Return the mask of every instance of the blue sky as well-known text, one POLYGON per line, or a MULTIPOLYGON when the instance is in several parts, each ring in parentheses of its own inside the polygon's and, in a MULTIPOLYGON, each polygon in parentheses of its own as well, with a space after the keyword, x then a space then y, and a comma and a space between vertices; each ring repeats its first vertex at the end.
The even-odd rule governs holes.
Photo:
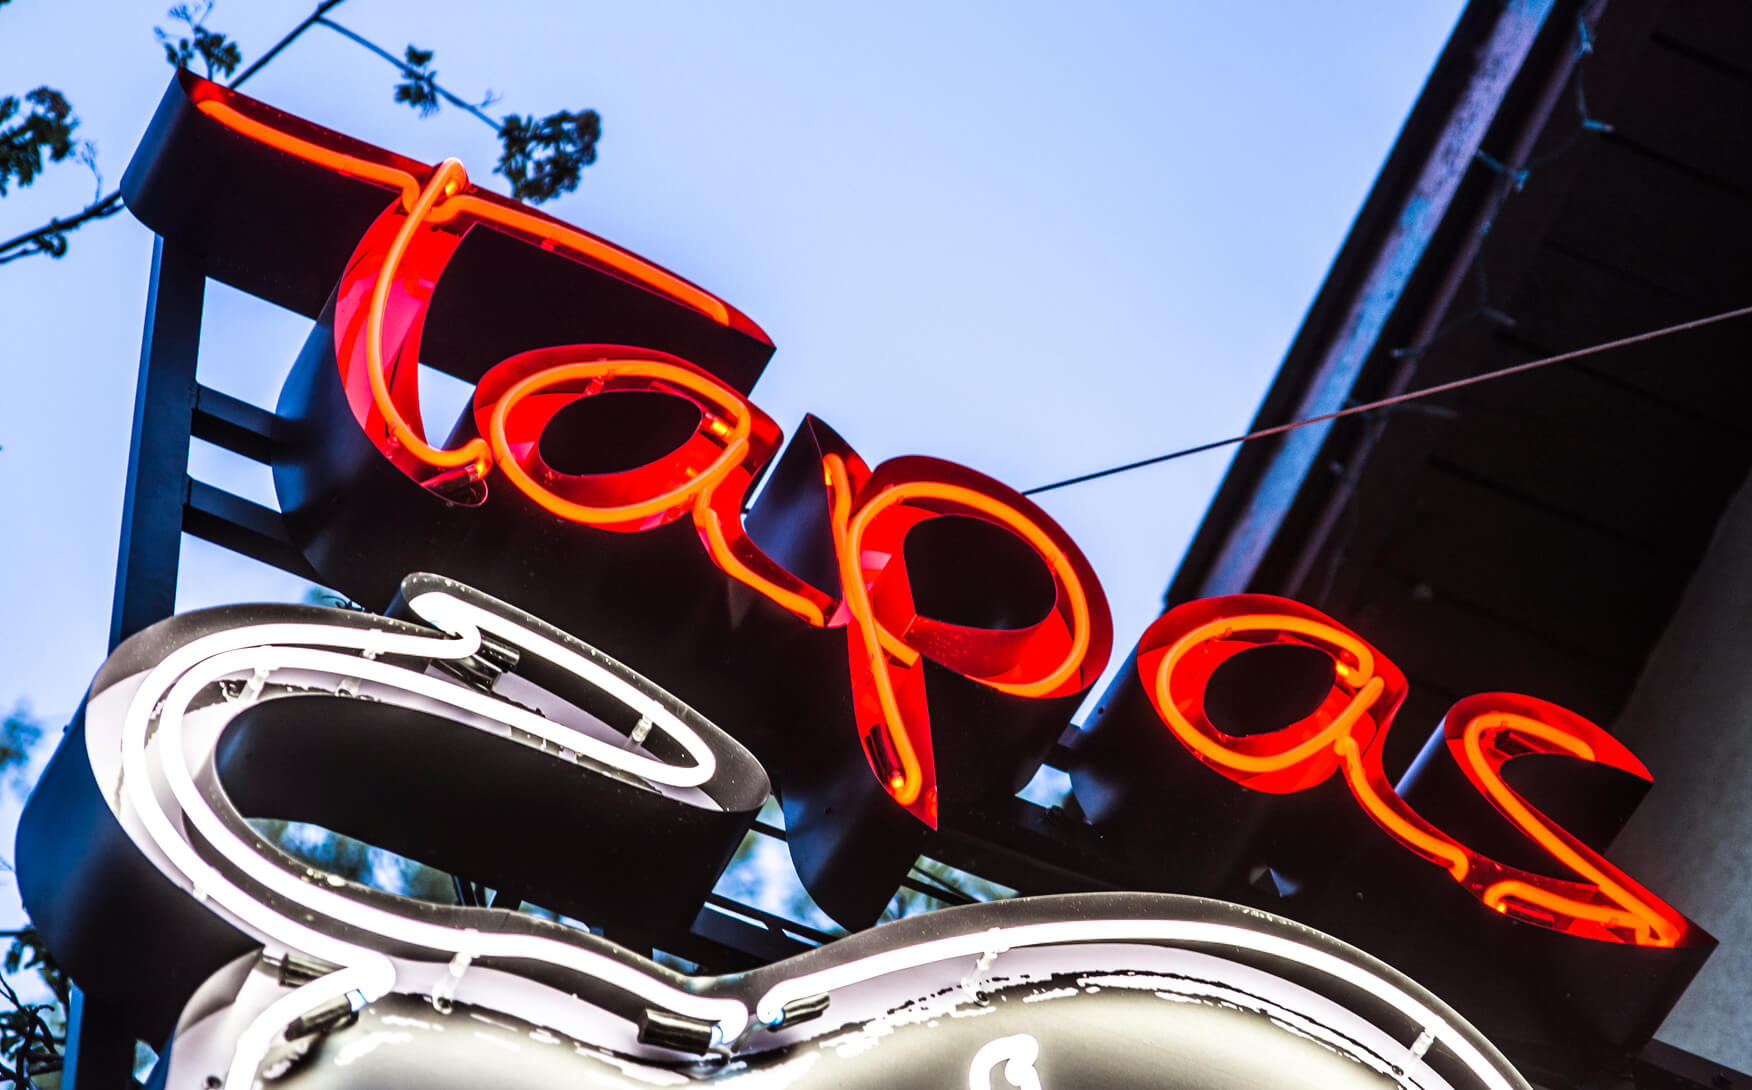
MULTIPOLYGON (((779 347, 754 399, 789 432, 807 410, 825 418, 872 463, 908 452, 951 458, 1021 489, 1244 430, 1460 8, 1456 0, 1048 5, 1016 3, 492 5, 400 0, 347 0, 335 19, 396 51, 410 42, 435 52, 440 81, 464 96, 501 92, 500 113, 595 107, 605 118, 600 162, 550 211, 678 271, 752 315, 779 347)), ((72 235, 70 256, 0 266, 9 395, 0 401, 0 497, 10 530, 0 538, 0 709, 21 698, 58 724, 103 659, 151 236, 125 214, 72 235)), ((164 2, 15 0, 0 11, 0 95, 51 83, 71 98, 110 185, 118 178, 171 73, 151 35, 164 2)), ((1091 559, 1115 608, 1117 661, 1147 624, 1230 456, 1218 451, 1041 497, 1091 559)), ((248 93, 294 113, 426 161, 457 154, 488 185, 497 144, 483 124, 452 109, 426 121, 390 100, 395 73, 380 60, 319 26, 249 84, 248 93)), ((270 406, 306 323, 215 284, 210 285, 200 371, 205 383, 270 406)), ((297 581, 193 541, 186 546, 181 606, 300 595, 297 581)), ((93 179, 69 164, 0 202, 0 236, 8 237, 91 199, 93 179)), ((222 0, 208 21, 254 57, 310 10, 305 0, 222 0)), ((197 449, 196 475, 271 503, 266 474, 197 449)))

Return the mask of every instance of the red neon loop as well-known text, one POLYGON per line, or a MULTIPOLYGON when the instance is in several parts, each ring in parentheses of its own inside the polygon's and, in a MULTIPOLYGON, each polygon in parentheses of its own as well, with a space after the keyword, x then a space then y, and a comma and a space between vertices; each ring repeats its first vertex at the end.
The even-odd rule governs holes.
POLYGON ((561 520, 630 533, 666 524, 692 510, 700 496, 717 488, 759 448, 757 461, 767 457, 776 443, 777 427, 736 392, 703 371, 675 357, 646 350, 582 345, 539 349, 514 356, 489 371, 477 386, 473 416, 501 473, 525 495, 561 520), (618 391, 657 392, 686 401, 701 412, 697 428, 677 449, 646 465, 616 473, 574 475, 558 471, 541 459, 538 440, 559 410, 581 399, 618 391))
POLYGON ((477 396, 478 435, 453 449, 438 449, 427 442, 419 419, 416 368, 420 327, 437 280, 456 246, 457 235, 426 224, 434 207, 467 186, 460 163, 447 159, 435 172, 405 216, 393 206, 372 226, 343 279, 337 309, 339 362, 356 415, 395 462, 422 484, 448 491, 454 501, 458 484, 466 487, 482 480, 496 459, 506 477, 538 503, 562 518, 594 525, 635 526, 654 516, 666 520, 690 505, 696 492, 718 483, 749 450, 754 410, 741 396, 708 375, 673 357, 628 359, 616 362, 590 358, 591 346, 537 350, 501 364, 494 372, 516 371, 520 381, 492 386, 491 393, 501 411, 489 414, 477 396), (601 509, 563 497, 535 481, 526 468, 527 458, 511 457, 506 418, 527 397, 535 404, 552 403, 554 396, 533 397, 540 392, 588 387, 593 379, 617 379, 645 380, 692 400, 705 412, 705 426, 728 428, 722 434, 724 454, 699 467, 684 459, 681 468, 700 481, 639 502, 601 509), (366 299, 363 326, 356 319, 360 299, 366 299), (368 406, 354 393, 369 390, 368 406))
POLYGON ((311 125, 301 134, 287 130, 285 119, 264 118, 259 104, 201 80, 189 92, 198 112, 236 133, 317 166, 397 191, 397 198, 366 233, 342 278, 336 312, 338 364, 356 419, 388 457, 412 478, 454 502, 477 502, 493 462, 485 432, 448 450, 429 443, 418 409, 417 370, 419 336, 435 284, 465 231, 476 224, 519 236, 610 270, 725 324, 765 337, 715 297, 627 251, 514 203, 473 189, 461 164, 450 158, 419 177, 416 166, 350 142, 311 125))
POLYGON ((1245 595, 1196 601, 1176 608, 1153 624, 1139 644, 1138 670, 1160 719, 1201 762, 1235 782, 1255 790, 1288 794, 1317 785, 1339 770, 1356 801, 1379 826, 1407 849, 1444 868, 1466 891, 1490 908, 1526 922, 1591 939, 1649 946, 1672 946, 1688 941, 1694 930, 1686 919, 1529 805, 1504 784, 1499 769, 1509 758, 1534 753, 1558 754, 1594 761, 1647 778, 1647 772, 1629 751, 1594 724, 1554 704, 1509 693, 1470 697, 1456 705, 1443 724, 1449 747, 1473 784, 1512 824, 1583 881, 1561 880, 1507 866, 1469 848, 1422 818, 1388 785, 1380 757, 1386 732, 1407 691, 1404 677, 1392 663, 1359 637, 1308 606, 1287 599, 1245 595), (1318 710, 1270 734, 1227 735, 1204 714, 1203 697, 1214 670, 1232 656, 1272 642, 1316 647, 1333 657, 1333 685, 1318 710))
MULTIPOLYGON (((824 625, 835 601, 770 561, 748 538, 741 524, 741 502, 755 475, 777 447, 781 435, 775 423, 739 393, 697 367, 668 354, 617 346, 574 345, 535 350, 502 362, 480 380, 475 399, 476 438, 449 452, 427 444, 418 406, 417 367, 421 326, 438 280, 461 239, 455 232, 422 224, 391 207, 369 229, 341 281, 336 309, 337 363, 355 418, 388 458, 412 478, 454 502, 479 502, 488 474, 496 464, 508 482, 558 518, 599 528, 630 532, 667 523, 690 510, 708 553, 726 573, 810 623, 824 625), (701 412, 700 428, 681 448, 655 463, 621 475, 567 476, 541 464, 537 450, 541 428, 563 404, 598 393, 633 389, 658 391, 691 401, 701 412)), ((420 198, 455 179, 436 176, 420 198)))
POLYGON ((326 147, 250 117, 231 103, 215 96, 223 93, 212 84, 202 88, 206 93, 197 93, 196 108, 226 127, 251 139, 337 172, 400 191, 400 203, 403 211, 412 210, 421 188, 416 178, 405 170, 326 147))
POLYGON ((1292 793, 1325 781, 1342 762, 1334 744, 1341 738, 1354 738, 1366 752, 1406 694, 1403 676, 1365 642, 1312 609, 1292 601, 1264 596, 1236 596, 1189 603, 1170 612, 1149 628, 1140 644, 1137 667, 1155 708, 1165 724, 1201 761, 1248 788, 1274 793, 1292 793), (1203 694, 1215 670, 1227 660, 1252 648, 1281 643, 1314 648, 1334 657, 1333 684, 1318 708, 1306 717, 1269 733, 1239 736, 1227 734, 1204 713, 1203 694))
POLYGON ((1104 595, 1085 559, 1063 531, 1029 501, 994 481, 949 463, 927 458, 896 459, 867 477, 838 453, 824 456, 824 479, 832 497, 830 519, 844 599, 839 621, 847 624, 854 696, 869 763, 896 801, 935 825, 935 785, 931 768, 929 720, 919 662, 924 656, 1001 693, 1032 698, 1051 698, 1083 691, 1101 673, 1111 648, 1111 622, 1104 595), (1044 620, 1020 630, 978 629, 919 616, 913 606, 901 547, 907 532, 924 520, 949 515, 971 517, 1002 527, 1026 543, 1049 571, 1055 600, 1044 620))
POLYGON ((1387 728, 1408 690, 1402 673, 1370 644, 1314 609, 1292 600, 1261 595, 1243 595, 1192 602, 1176 608, 1153 624, 1139 643, 1137 669, 1159 718, 1200 761, 1242 786, 1271 793, 1292 793, 1313 787, 1340 770, 1348 787, 1369 817, 1403 846, 1463 880, 1470 865, 1461 846, 1416 814, 1390 787, 1380 759, 1387 728), (1316 711, 1269 734, 1227 735, 1204 711, 1203 695, 1213 673, 1227 660, 1252 648, 1280 643, 1315 648, 1333 657, 1333 683, 1316 711))
POLYGON ((690 514, 708 554, 722 571, 814 626, 824 626, 836 602, 775 563, 747 537, 740 510, 753 479, 778 446, 780 431, 768 416, 714 376, 678 358, 650 350, 582 345, 533 350, 504 361, 481 378, 474 401, 475 422, 505 478, 546 511, 564 520, 615 532, 641 532, 690 514), (538 450, 541 433, 559 410, 581 398, 628 390, 662 393, 690 402, 701 414, 694 432, 677 449, 645 465, 618 473, 575 475, 560 472, 543 461, 538 450))
MULTIPOLYGON (((335 311, 337 366, 353 414, 372 441, 408 476, 458 502, 487 475, 492 459, 484 440, 476 439, 454 450, 441 450, 428 443, 419 410, 418 365, 422 324, 440 275, 461 239, 455 234, 421 227, 417 219, 392 206, 374 222, 358 245, 338 287, 335 311)), ((456 181, 443 169, 420 193, 415 207, 428 206, 445 185, 456 181)))
POLYGON ((1457 703, 1445 718, 1443 727, 1450 751, 1474 786, 1519 830, 1582 880, 1566 881, 1512 867, 1471 852, 1475 874, 1466 885, 1487 907, 1567 933, 1594 939, 1662 948, 1686 944, 1695 932, 1687 919, 1521 798, 1502 780, 1501 766, 1516 757, 1537 754, 1559 755, 1597 763, 1649 780, 1647 769, 1623 744, 1595 724, 1556 704, 1519 694, 1493 693, 1469 697, 1457 703))

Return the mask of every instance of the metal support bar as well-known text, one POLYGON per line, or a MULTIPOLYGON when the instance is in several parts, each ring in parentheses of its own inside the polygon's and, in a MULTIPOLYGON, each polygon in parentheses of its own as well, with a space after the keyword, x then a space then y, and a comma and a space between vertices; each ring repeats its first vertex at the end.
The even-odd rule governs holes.
POLYGON ((926 845, 926 855, 974 875, 1007 885, 1022 895, 1127 888, 1120 863, 1091 826, 1019 798, 1008 798, 956 813, 953 827, 941 826, 926 845))
POLYGON ((778 961, 811 950, 810 944, 785 933, 788 927, 801 935, 809 930, 788 924, 758 909, 712 895, 702 907, 686 939, 670 952, 719 968, 744 969, 778 961))
POLYGON ((197 384, 195 390, 194 410, 191 427, 194 436, 260 463, 271 465, 276 450, 278 418, 272 413, 212 388, 197 384))
POLYGON ((182 526, 187 532, 241 554, 274 566, 305 579, 320 583, 320 577, 303 556, 286 538, 280 513, 199 481, 188 480, 186 501, 181 508, 182 526))
POLYGON ((155 242, 122 519, 110 638, 111 648, 138 631, 174 611, 198 347, 206 276, 201 258, 183 245, 160 237, 155 242))
POLYGON ((133 1076, 135 1040, 122 1025, 115 1011, 104 1004, 87 999, 82 991, 75 986, 72 992, 68 1024, 66 1049, 60 1084, 63 1090, 129 1090, 138 1086, 133 1076))
POLYGON ((1752 1090, 1752 1077, 1658 1040, 1651 1040, 1631 1064, 1629 1070, 1630 1079, 1640 1090, 1752 1090))

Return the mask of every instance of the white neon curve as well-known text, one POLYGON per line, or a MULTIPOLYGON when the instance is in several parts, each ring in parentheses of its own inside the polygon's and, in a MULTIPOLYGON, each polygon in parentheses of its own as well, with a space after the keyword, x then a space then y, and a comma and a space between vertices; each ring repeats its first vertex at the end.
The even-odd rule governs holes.
POLYGON ((757 1001, 755 1015, 763 1024, 778 1025, 788 1003, 934 962, 999 953, 1016 948, 1096 941, 1151 941, 1226 945, 1282 958, 1346 982, 1389 1004, 1420 1026, 1423 1032, 1449 1048, 1485 1085, 1497 1090, 1513 1090, 1513 1085, 1455 1025, 1404 990, 1364 968, 1293 939, 1226 924, 1197 921, 1152 919, 1112 919, 1108 920, 1060 921, 1005 927, 944 938, 884 952, 779 982, 757 1001))
POLYGON ((1031 1034, 1021 1033, 991 1040, 977 1052, 970 1066, 968 1081, 969 1090, 992 1090, 991 1073, 1001 1062, 1004 1066, 1006 1080, 1019 1090, 1042 1090, 1041 1079, 1035 1066, 1039 1053, 1039 1043, 1031 1034))
MULTIPOLYGON (((274 864, 233 833, 202 796, 183 745, 183 716, 195 695, 218 678, 256 667, 308 669, 390 685, 511 724, 632 773, 685 786, 706 780, 714 767, 710 751, 695 731, 603 667, 478 607, 440 591, 415 597, 414 611, 458 635, 430 637, 310 623, 279 623, 237 628, 191 641, 149 671, 125 712, 122 730, 122 790, 149 837, 182 875, 196 898, 223 908, 259 937, 345 967, 347 985, 369 1002, 395 989, 395 961, 375 950, 325 934, 271 908, 200 857, 154 793, 148 747, 157 708, 159 770, 184 816, 238 870, 316 916, 440 953, 540 961, 588 975, 655 1005, 717 1024, 724 1039, 734 1039, 747 1025, 747 1009, 739 1000, 695 996, 601 954, 541 936, 476 932, 410 920, 300 879, 274 864), (626 752, 471 690, 373 660, 378 654, 460 659, 478 651, 482 629, 545 655, 640 709, 696 758, 695 767, 676 769, 626 752), (310 643, 364 652, 368 657, 311 649, 310 643)), ((240 1045, 263 1050, 292 1019, 332 998, 332 982, 323 988, 303 987, 263 1012, 240 1045)), ((227 1077, 226 1090, 248 1090, 255 1067, 238 1083, 248 1059, 240 1052, 227 1077)))
MULTIPOLYGON (((688 993, 610 957, 541 936, 476 931, 411 920, 304 880, 277 866, 232 832, 200 791, 194 776, 213 753, 186 754, 184 717, 191 701, 215 680, 257 668, 307 670, 389 685, 522 728, 637 775, 673 767, 627 753, 530 713, 527 727, 515 708, 474 690, 373 660, 380 655, 460 659, 476 653, 483 630, 548 657, 636 706, 650 704, 649 698, 596 664, 503 618, 444 592, 429 592, 413 599, 415 612, 457 635, 427 636, 313 623, 274 623, 227 630, 192 641, 149 670, 124 713, 122 736, 123 794, 153 842, 182 874, 195 897, 224 909, 258 937, 344 967, 279 998, 255 1018, 236 1043, 224 1090, 248 1090, 274 1041, 294 1019, 350 992, 366 1004, 395 990, 398 962, 377 950, 323 933, 270 907, 202 858, 179 828, 184 817, 221 855, 249 878, 321 918, 442 954, 545 962, 595 978, 646 1002, 717 1025, 720 1041, 737 1041, 750 1024, 750 1011, 741 1000, 688 993), (157 768, 181 812, 173 813, 153 790, 150 742, 157 722, 157 768), (364 653, 365 657, 311 645, 364 653)), ((1228 924, 1144 918, 1053 922, 994 928, 891 950, 781 981, 761 996, 752 1013, 768 1026, 779 1025, 787 1003, 937 962, 1028 947, 1097 942, 1193 943, 1235 947, 1289 960, 1361 989, 1409 1017, 1427 1038, 1441 1042, 1490 1090, 1515 1088, 1453 1022, 1373 972, 1299 941, 1228 924)), ((712 761, 702 738, 655 704, 646 713, 698 759, 689 774, 712 761)), ((527 1020, 543 1023, 538 1009, 527 1020)))
POLYGON ((363 996, 373 992, 386 993, 394 988, 393 968, 385 958, 380 963, 357 965, 324 975, 299 986, 261 1011, 238 1037, 223 1085, 228 1090, 246 1090, 253 1087, 257 1074, 276 1040, 295 1019, 335 999, 355 993, 363 996))

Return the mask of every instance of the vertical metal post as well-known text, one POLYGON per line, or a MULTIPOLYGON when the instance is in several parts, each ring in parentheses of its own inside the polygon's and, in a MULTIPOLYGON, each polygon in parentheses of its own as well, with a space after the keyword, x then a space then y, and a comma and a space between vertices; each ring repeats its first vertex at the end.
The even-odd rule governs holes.
POLYGON ((155 242, 134 414, 110 635, 111 649, 130 635, 174 612, 192 416, 196 385, 196 364, 206 279, 202 257, 176 241, 158 237, 155 242))
POLYGON ((133 1077, 135 1042, 130 1032, 122 1026, 114 1011, 104 1004, 92 1002, 77 988, 73 988, 68 1020, 67 1043, 60 1086, 65 1090, 129 1090, 138 1086, 133 1077))
MULTIPOLYGON (((204 266, 200 255, 173 241, 156 238, 134 412, 110 633, 110 647, 174 611, 196 379, 196 365, 205 289, 204 266)), ((73 989, 61 1086, 66 1090, 120 1090, 137 1086, 133 1076, 135 1038, 112 1008, 73 989)))

